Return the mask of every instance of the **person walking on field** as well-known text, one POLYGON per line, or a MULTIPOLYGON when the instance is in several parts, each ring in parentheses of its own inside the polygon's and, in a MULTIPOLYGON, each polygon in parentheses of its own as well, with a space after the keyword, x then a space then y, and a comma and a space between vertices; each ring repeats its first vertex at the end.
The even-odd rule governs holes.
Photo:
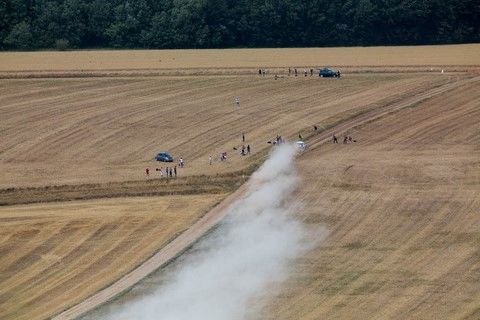
POLYGON ((174 170, 174 175, 176 179, 177 176, 177 168, 175 165, 174 170))
POLYGON ((239 97, 235 97, 234 102, 235 100, 235 104, 238 108, 240 105, 240 98, 239 97))
POLYGON ((338 144, 338 139, 334 133, 333 135, 333 142, 334 144, 338 144))
POLYGON ((296 67, 294 70, 295 77, 299 76, 298 75, 298 72, 296 67))
POLYGON ((159 169, 160 168, 156 168, 156 171, 159 172, 160 178, 164 177, 163 176, 162 167, 159 169))
POLYGON ((147 178, 149 175, 149 168, 146 168, 145 171, 147 178))
POLYGON ((250 145, 247 145, 247 154, 250 154, 251 148, 250 150, 250 145))
POLYGON ((242 142, 245 142, 245 135, 246 134, 242 133, 242 142))
POLYGON ((209 159, 209 165, 212 165, 212 157, 210 154, 209 159))

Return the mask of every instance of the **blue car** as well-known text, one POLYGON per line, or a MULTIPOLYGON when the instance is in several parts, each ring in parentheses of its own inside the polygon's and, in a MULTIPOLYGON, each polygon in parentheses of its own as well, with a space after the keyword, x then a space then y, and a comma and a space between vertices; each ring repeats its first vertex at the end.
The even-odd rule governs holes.
POLYGON ((165 152, 161 152, 156 155, 155 160, 163 162, 173 162, 174 159, 173 158, 171 155, 165 152))
POLYGON ((340 73, 337 69, 337 71, 327 68, 324 68, 319 70, 319 76, 322 77, 329 77, 340 78, 340 73))

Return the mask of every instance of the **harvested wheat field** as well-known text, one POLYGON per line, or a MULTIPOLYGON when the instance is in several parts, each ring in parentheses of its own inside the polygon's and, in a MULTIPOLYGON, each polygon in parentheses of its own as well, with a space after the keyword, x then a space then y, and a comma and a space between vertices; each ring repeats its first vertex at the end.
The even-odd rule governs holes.
POLYGON ((477 138, 480 134, 480 81, 440 95, 411 108, 403 110, 366 125, 348 131, 358 143, 319 146, 300 158, 298 164, 303 180, 297 195, 306 206, 300 217, 307 223, 324 223, 332 232, 324 246, 313 251, 297 264, 291 278, 280 293, 274 297, 262 319, 478 319, 480 314, 480 144, 477 138))
POLYGON ((180 176, 229 172, 245 167, 249 161, 236 155, 230 157, 227 163, 218 163, 219 153, 226 152, 230 155, 242 145, 241 134, 246 133, 246 143, 251 145, 253 155, 268 147, 267 142, 278 134, 288 137, 311 134, 313 126, 325 127, 356 114, 468 77, 464 75, 417 74, 389 74, 385 75, 354 75, 337 81, 315 77, 292 77, 276 80, 260 77, 212 77, 142 78, 14 80, 0 80, 0 114, 0 131, 3 138, 0 142, 0 168, 4 174, 0 178, 0 187, 19 187, 106 182, 145 179, 145 168, 160 166, 152 160, 157 152, 168 151, 177 159, 183 157, 188 165, 179 172, 180 176), (241 108, 234 108, 233 96, 241 96, 241 108), (212 166, 207 165, 210 154, 214 161, 212 166))
POLYGON ((221 199, 223 195, 210 195, 209 197, 195 196, 173 196, 167 197, 96 200, 54 204, 41 204, 0 208, 0 222, 2 226, 0 233, 0 318, 5 319, 40 319, 45 318, 82 299, 110 283, 132 269, 137 264, 150 256, 190 226, 221 199))
MULTIPOLYGON (((326 225, 330 231, 328 239, 320 246, 292 265, 290 280, 282 285, 273 287, 259 302, 267 306, 258 318, 267 319, 478 319, 480 307, 480 222, 478 215, 480 208, 480 147, 475 138, 480 134, 480 79, 399 111, 386 114, 371 122, 358 123, 346 131, 338 130, 338 135, 351 134, 358 142, 346 144, 318 144, 323 135, 312 137, 313 148, 299 157, 297 163, 302 181, 295 197, 304 205, 298 216, 307 225, 326 225)), ((120 312, 120 308, 146 296, 153 295, 153 289, 168 282, 172 271, 182 267, 183 261, 177 261, 143 281, 119 299, 87 315, 83 319, 95 319, 120 312)))
POLYGON ((331 233, 324 243, 295 264, 292 275, 285 285, 266 294, 262 318, 271 319, 365 318, 478 319, 480 300, 478 247, 480 234, 479 171, 480 78, 474 73, 458 71, 475 70, 480 64, 477 45, 446 46, 432 61, 425 52, 438 52, 439 47, 416 47, 417 53, 408 57, 409 49, 378 48, 378 56, 352 54, 369 50, 318 49, 260 50, 257 54, 240 50, 217 61, 211 57, 221 51, 203 51, 193 59, 194 51, 161 51, 173 61, 153 63, 155 51, 124 51, 48 53, 1 53, 0 70, 10 73, 0 80, 0 205, 0 319, 43 319, 52 317, 82 301, 88 302, 59 319, 76 317, 121 293, 150 272, 137 267, 175 242, 174 256, 182 253, 222 216, 208 220, 211 208, 223 200, 217 211, 242 192, 240 187, 265 158, 272 146, 267 142, 280 135, 294 141, 300 133, 312 147, 296 161, 302 180, 295 196, 305 204, 298 216, 307 224, 325 225, 331 233), (337 59, 342 59, 344 65, 376 65, 380 72, 350 73, 339 79, 283 75, 276 81, 271 74, 261 77, 245 71, 218 72, 218 67, 228 70, 269 66, 285 69, 296 63, 343 65, 337 59), (183 157, 187 166, 178 170, 178 179, 162 180, 154 168, 166 166, 152 159, 159 151, 170 151, 176 159, 183 157), (345 145, 325 144, 334 132, 340 135, 348 130, 359 142, 345 145), (243 132, 253 151, 250 156, 239 156, 243 132), (85 301, 104 287, 108 294, 85 301), (442 65, 453 66, 454 72, 437 72, 442 65), (106 287, 122 278, 122 289, 106 287), (227 162, 217 160, 221 151, 229 153, 227 162), (178 68, 196 69, 182 76, 178 68), (240 96, 240 108, 233 107, 235 96, 240 96), (158 69, 168 77, 149 73, 158 69), (89 64, 90 54, 100 58, 89 64), (82 73, 81 69, 92 69, 94 73, 82 73), (189 230, 190 238, 179 240, 189 230))
POLYGON ((460 45, 384 47, 315 48, 265 49, 161 50, 136 50, 98 51, 92 50, 65 52, 10 52, 0 53, 0 71, 26 72, 31 71, 55 71, 60 72, 78 70, 90 71, 101 70, 124 70, 207 69, 233 69, 266 67, 267 68, 276 68, 331 65, 329 66, 378 66, 384 69, 388 66, 479 66, 479 44, 463 44, 460 45))

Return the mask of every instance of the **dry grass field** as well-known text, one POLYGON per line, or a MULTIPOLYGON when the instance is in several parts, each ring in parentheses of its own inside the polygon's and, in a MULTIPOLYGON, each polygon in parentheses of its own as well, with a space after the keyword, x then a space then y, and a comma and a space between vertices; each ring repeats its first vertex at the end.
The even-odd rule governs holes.
POLYGON ((348 132, 359 141, 354 144, 325 145, 312 150, 299 159, 298 166, 304 179, 297 194, 306 207, 300 217, 307 223, 322 223, 329 227, 331 234, 324 246, 313 251, 295 266, 292 277, 272 302, 261 319, 480 319, 480 147, 480 81, 431 99, 411 109, 406 109, 348 132))
MULTIPOLYGON (((293 265, 290 279, 282 285, 271 289, 260 302, 268 304, 259 319, 478 319, 480 315, 480 189, 480 144, 476 138, 480 133, 480 79, 413 106, 385 116, 375 121, 339 133, 352 135, 358 142, 349 144, 321 144, 299 157, 297 164, 302 180, 296 196, 305 208, 297 215, 307 224, 328 226, 331 233, 326 242, 293 265)), ((134 289, 108 305, 87 315, 81 319, 97 319, 136 299, 140 296, 151 294, 153 289, 166 282, 171 271, 182 266, 179 260, 136 285, 134 289)))
POLYGON ((181 50, 152 50, 90 51, 52 52, 6 52, 0 53, 0 71, 46 71, 85 70, 141 70, 170 69, 196 69, 255 68, 261 67, 274 68, 313 66, 376 66, 384 68, 391 66, 480 66, 480 44, 461 45, 384 47, 319 48, 263 49, 181 50))
POLYGON ((303 182, 297 194, 306 206, 300 217, 307 223, 324 223, 332 232, 326 243, 297 264, 291 278, 278 294, 266 298, 265 319, 371 318, 384 319, 478 318, 480 260, 479 179, 480 81, 471 73, 410 72, 410 65, 427 69, 431 66, 459 66, 459 70, 480 67, 480 45, 460 45, 443 47, 168 51, 88 51, 74 52, 0 53, 0 71, 27 72, 18 79, 0 79, 0 205, 0 293, 0 319, 45 319, 80 301, 124 275, 153 254, 241 184, 271 148, 267 141, 279 134, 292 140, 300 133, 312 143, 312 150, 297 160, 303 182), (311 77, 261 77, 254 75, 216 74, 218 68, 286 67, 296 64, 374 66, 383 72, 349 74, 340 80, 311 77), (154 154, 164 150, 187 160, 176 181, 160 180, 154 168, 166 165, 153 162, 154 154), (332 146, 318 143, 312 125, 327 135, 331 129, 337 132, 364 123, 350 131, 359 141, 355 144, 332 146), (130 70, 173 70, 195 68, 209 75, 157 76, 140 73, 130 74, 130 70), (63 77, 71 70, 108 71, 101 77, 76 74, 74 79, 63 77), (251 156, 243 157, 232 148, 242 146, 241 133, 252 147, 251 156), (23 205, 16 204, 114 197, 110 199, 23 205), (228 151, 228 162, 218 162, 218 154, 228 151), (240 96, 241 108, 234 108, 233 97, 240 96), (117 76, 107 77, 109 70, 118 70, 117 76), (148 166, 152 175, 146 179, 144 171, 148 166), (209 154, 215 159, 209 166, 209 154))
POLYGON ((278 134, 293 138, 301 132, 305 135, 311 133, 314 124, 321 127, 363 111, 385 105, 414 94, 423 92, 435 87, 462 79, 466 75, 416 74, 387 74, 383 75, 352 75, 339 81, 314 77, 289 77, 277 80, 260 77, 215 77, 74 79, 21 80, 0 80, 0 134, 0 168, 4 174, 0 175, 0 188, 106 182, 145 179, 145 168, 160 167, 152 159, 157 152, 170 151, 175 158, 184 157, 187 168, 178 171, 180 175, 223 173, 241 168, 248 164, 248 158, 240 157, 232 148, 242 146, 241 134, 246 133, 246 143, 251 145, 253 154, 268 147, 267 142, 278 134), (218 161, 218 155, 225 150, 228 154, 228 160, 225 164, 218 161), (241 97, 241 107, 235 109, 233 99, 236 95, 241 97), (207 165, 210 154, 215 159, 212 166, 207 165))
POLYGON ((187 228, 225 195, 211 195, 207 196, 178 196, 147 198, 110 199, 53 204, 40 204, 0 208, 0 319, 43 319, 88 296, 107 285, 147 258, 187 228))

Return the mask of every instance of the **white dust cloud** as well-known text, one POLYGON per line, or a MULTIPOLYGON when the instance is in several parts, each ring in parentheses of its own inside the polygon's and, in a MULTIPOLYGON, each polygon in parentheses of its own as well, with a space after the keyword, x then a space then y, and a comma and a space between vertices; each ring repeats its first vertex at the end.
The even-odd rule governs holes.
POLYGON ((111 312, 108 318, 112 319, 173 320, 226 320, 255 319, 258 310, 252 309, 252 301, 265 294, 269 287, 286 279, 289 267, 294 259, 299 258, 327 235, 325 228, 315 230, 315 236, 311 237, 303 224, 295 220, 295 213, 299 207, 291 197, 298 181, 293 163, 296 151, 295 147, 290 145, 277 146, 270 157, 252 177, 247 195, 236 202, 229 210, 228 216, 213 232, 198 243, 191 254, 184 258, 170 276, 170 281, 157 289, 151 294, 111 312), (318 240, 312 242, 313 237, 318 240))

